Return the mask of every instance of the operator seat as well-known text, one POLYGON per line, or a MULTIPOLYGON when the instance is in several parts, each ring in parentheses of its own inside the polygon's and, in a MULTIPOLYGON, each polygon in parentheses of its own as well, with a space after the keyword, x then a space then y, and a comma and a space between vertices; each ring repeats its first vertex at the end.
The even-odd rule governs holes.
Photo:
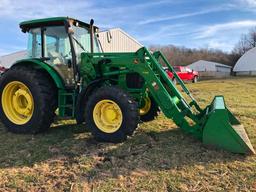
POLYGON ((61 65, 65 64, 65 60, 60 53, 59 53, 55 51, 49 51, 48 54, 51 60, 52 64, 57 65, 61 65))

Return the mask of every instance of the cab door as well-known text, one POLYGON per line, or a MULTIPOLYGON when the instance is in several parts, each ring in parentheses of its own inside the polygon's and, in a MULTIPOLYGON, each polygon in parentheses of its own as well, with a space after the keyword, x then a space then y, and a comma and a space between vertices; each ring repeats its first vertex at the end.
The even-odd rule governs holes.
POLYGON ((186 76, 186 80, 192 80, 193 78, 193 74, 192 70, 186 67, 185 66, 186 76))
POLYGON ((186 71, 184 67, 180 67, 180 71, 179 76, 182 80, 186 80, 187 76, 186 78, 186 71))
POLYGON ((48 58, 47 63, 49 63, 60 75, 64 81, 66 87, 73 87, 75 84, 74 75, 74 71, 72 65, 72 54, 69 37, 64 26, 54 26, 50 27, 46 27, 44 32, 45 40, 45 47, 44 45, 45 53, 45 57, 48 58))

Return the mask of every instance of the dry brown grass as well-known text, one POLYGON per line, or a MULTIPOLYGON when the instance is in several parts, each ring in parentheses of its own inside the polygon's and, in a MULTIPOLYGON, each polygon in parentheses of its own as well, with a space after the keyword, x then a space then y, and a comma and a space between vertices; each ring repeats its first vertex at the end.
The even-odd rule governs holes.
MULTIPOLYGON (((200 142, 189 136, 183 134, 171 121, 160 115, 158 119, 149 123, 141 124, 135 135, 124 143, 118 145, 95 142, 88 131, 84 126, 75 126, 73 121, 59 121, 47 133, 34 136, 30 135, 17 135, 6 132, 1 124, 0 129, 0 191, 128 191, 252 191, 256 191, 256 156, 247 156, 237 155, 224 151, 205 148, 200 142)), ((201 105, 205 106, 212 100, 214 95, 223 94, 230 109, 241 121, 246 127, 254 147, 256 147, 256 78, 242 78, 229 80, 207 81, 188 85, 201 105)))

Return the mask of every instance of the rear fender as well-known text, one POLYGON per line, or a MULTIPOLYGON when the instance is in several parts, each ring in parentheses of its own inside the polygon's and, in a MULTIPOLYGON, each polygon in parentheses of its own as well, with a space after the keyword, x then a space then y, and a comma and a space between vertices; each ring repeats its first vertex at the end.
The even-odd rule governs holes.
POLYGON ((36 68, 43 69, 50 75, 52 79, 55 83, 56 87, 60 89, 65 89, 65 87, 64 83, 62 79, 56 70, 52 67, 41 60, 39 59, 23 59, 25 60, 20 60, 13 64, 11 68, 18 66, 24 65, 25 66, 31 66, 36 68))

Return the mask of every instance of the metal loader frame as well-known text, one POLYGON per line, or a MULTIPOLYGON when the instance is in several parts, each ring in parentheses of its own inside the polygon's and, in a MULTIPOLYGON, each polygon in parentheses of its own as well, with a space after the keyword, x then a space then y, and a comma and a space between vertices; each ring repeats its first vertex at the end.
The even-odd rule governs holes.
POLYGON ((225 106, 224 98, 221 96, 216 96, 211 104, 204 109, 201 108, 183 82, 179 77, 173 68, 161 52, 157 51, 151 54, 150 51, 143 47, 134 53, 82 53, 84 63, 82 63, 81 68, 82 71, 90 71, 94 78, 98 79, 102 78, 117 82, 116 84, 127 91, 140 102, 142 101, 142 97, 148 94, 152 96, 161 109, 165 116, 173 120, 177 126, 181 128, 186 133, 190 134, 204 142, 205 144, 219 147, 237 153, 255 153, 255 152, 245 131, 240 125, 241 125, 238 120, 234 121, 235 118, 225 106), (124 76, 131 73, 138 73, 144 80, 146 85, 139 89, 130 89, 125 86, 124 76), (187 101, 168 76, 163 68, 161 61, 171 71, 184 92, 190 100, 190 102, 187 101), (227 140, 213 139, 220 137, 219 134, 220 129, 224 135, 220 138, 227 138, 227 140), (217 119, 222 119, 224 120, 218 123, 217 119), (222 117, 224 112, 225 119, 222 117), (222 105, 222 109, 218 107, 222 105), (211 121, 211 119, 215 119, 215 121, 211 121), (233 130, 232 132, 225 130, 233 130), (236 128, 240 126, 239 130, 236 128))

